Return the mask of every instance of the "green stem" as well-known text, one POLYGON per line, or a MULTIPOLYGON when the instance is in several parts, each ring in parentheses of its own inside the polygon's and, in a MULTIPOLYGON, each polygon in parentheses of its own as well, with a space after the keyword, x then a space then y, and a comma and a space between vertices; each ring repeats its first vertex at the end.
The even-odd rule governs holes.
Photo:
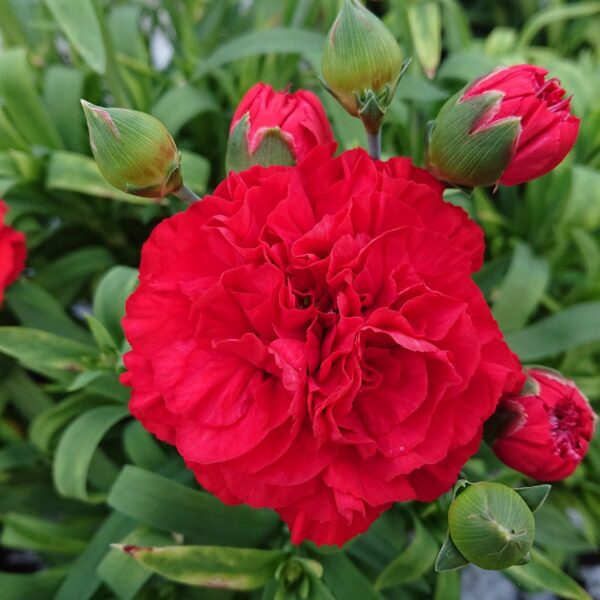
POLYGON ((188 204, 192 204, 201 200, 202 199, 198 196, 190 189, 187 186, 183 185, 179 190, 173 193, 176 197, 188 204))
POLYGON ((378 160, 381 158, 381 129, 376 134, 372 134, 367 131, 368 144, 369 154, 373 159, 378 160))

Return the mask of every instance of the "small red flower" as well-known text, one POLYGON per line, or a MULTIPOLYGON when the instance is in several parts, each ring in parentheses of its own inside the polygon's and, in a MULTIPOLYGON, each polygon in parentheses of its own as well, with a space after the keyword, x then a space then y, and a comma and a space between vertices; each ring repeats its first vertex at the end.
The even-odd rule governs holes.
POLYGON ((308 538, 319 544, 341 544, 368 527, 393 501, 432 500, 451 488, 463 464, 479 449, 483 426, 504 392, 514 393, 523 386, 520 365, 506 344, 471 274, 482 266, 483 234, 463 210, 442 201, 442 185, 403 157, 380 163, 358 149, 332 159, 331 148, 317 148, 296 167, 257 167, 228 177, 211 196, 158 225, 143 249, 139 287, 128 301, 124 327, 133 351, 126 355, 126 381, 133 387, 130 409, 149 431, 176 447, 203 486, 227 503, 275 508, 290 527, 294 544, 308 538))
POLYGON ((506 464, 532 478, 543 481, 554 481, 563 479, 573 473, 586 454, 594 431, 596 417, 587 400, 573 382, 550 370, 536 368, 526 371, 537 389, 532 393, 506 397, 498 409, 510 416, 507 427, 501 432, 493 445, 494 452, 506 464))
POLYGON ((498 109, 486 123, 486 126, 509 117, 521 117, 521 132, 516 143, 514 155, 500 179, 502 185, 514 185, 526 182, 546 174, 558 165, 574 146, 581 121, 570 113, 570 98, 565 98, 565 92, 557 78, 546 79, 548 71, 537 66, 524 64, 505 68, 500 68, 475 82, 465 93, 461 99, 472 98, 489 91, 501 91, 504 95, 498 109))
POLYGON ((245 116, 249 118, 248 148, 251 155, 256 153, 267 131, 278 127, 296 161, 301 160, 315 146, 329 143, 334 141, 332 129, 320 100, 314 93, 306 90, 299 90, 293 93, 275 91, 270 85, 259 83, 248 90, 235 111, 230 128, 230 134, 245 116))
POLYGON ((4 224, 4 217, 8 209, 4 202, 0 199, 0 305, 3 299, 5 289, 16 280, 24 268, 26 255, 25 242, 25 238, 23 234, 4 224))

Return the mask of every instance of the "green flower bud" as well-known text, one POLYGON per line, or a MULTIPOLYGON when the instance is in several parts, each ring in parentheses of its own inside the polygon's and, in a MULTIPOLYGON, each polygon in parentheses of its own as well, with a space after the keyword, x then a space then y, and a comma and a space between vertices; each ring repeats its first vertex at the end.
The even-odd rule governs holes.
POLYGON ((134 195, 153 198, 161 198, 182 188, 183 183, 180 166, 181 156, 172 137, 164 125, 151 115, 127 109, 99 107, 81 100, 88 126, 91 146, 98 167, 105 179, 116 188, 134 195))
POLYGON ((489 482, 479 482, 467 487, 457 495, 448 512, 449 534, 451 542, 462 556, 480 568, 492 570, 499 570, 527 562, 534 538, 535 526, 532 510, 520 493, 502 484, 489 482))
POLYGON ((322 59, 322 69, 327 89, 351 115, 361 118, 369 133, 375 134, 379 129, 384 115, 392 99, 404 69, 401 50, 393 35, 377 17, 370 12, 357 0, 346 0, 327 37, 324 47, 322 59))
POLYGON ((491 91, 471 98, 463 99, 458 95, 450 99, 441 110, 436 121, 432 122, 429 127, 426 158, 427 169, 439 179, 458 186, 470 187, 487 186, 496 184, 512 159, 521 130, 521 119, 517 117, 507 117, 499 120, 491 121, 503 97, 503 92, 491 91))

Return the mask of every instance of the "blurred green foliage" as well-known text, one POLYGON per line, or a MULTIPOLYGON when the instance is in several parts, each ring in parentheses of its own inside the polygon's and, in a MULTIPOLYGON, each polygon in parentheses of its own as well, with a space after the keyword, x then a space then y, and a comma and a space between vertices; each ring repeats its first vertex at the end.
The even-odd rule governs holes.
MULTIPOLYGON (((255 81, 313 89, 323 98, 342 149, 364 143, 362 127, 320 90, 318 79, 322 41, 337 12, 339 0, 0 0, 0 193, 11 206, 10 221, 27 234, 29 251, 27 276, 9 290, 0 319, 0 543, 6 547, 37 552, 45 568, 33 574, 0 573, 2 600, 172 599, 297 598, 454 600, 460 598, 459 573, 434 574, 433 564, 446 532, 449 496, 429 505, 397 505, 342 551, 290 546, 286 531, 272 512, 227 507, 197 487, 174 450, 158 443, 127 415, 128 391, 117 382, 126 346, 119 323, 126 297, 135 285, 140 247, 157 221, 183 208, 177 201, 159 204, 115 191, 102 180, 90 155, 79 99, 148 111, 163 120, 184 151, 183 169, 188 185, 201 195, 213 188, 222 177, 229 120, 240 97, 255 81), (108 544, 174 545, 180 543, 283 551, 285 558, 265 588, 250 592, 214 591, 169 582, 108 544)), ((487 264, 476 277, 511 345, 525 362, 542 362, 575 379, 598 409, 600 393, 600 3, 559 0, 390 0, 370 3, 414 60, 400 87, 384 127, 384 155, 408 154, 421 163, 425 125, 448 97, 472 79, 500 65, 532 61, 549 69, 573 95, 573 110, 584 121, 576 150, 556 171, 523 187, 477 190, 471 199, 452 192, 448 200, 461 204, 485 228, 488 246, 487 264)), ((553 487, 549 500, 537 514, 536 550, 531 564, 503 572, 526 591, 548 590, 563 598, 588 598, 580 585, 582 560, 596 560, 600 537, 600 443, 597 436, 587 460, 571 478, 553 487)), ((498 463, 486 447, 464 468, 468 478, 522 485, 523 477, 498 463)), ((229 551, 220 550, 209 559, 216 565, 229 551)), ((238 565, 256 573, 248 556, 238 565)))

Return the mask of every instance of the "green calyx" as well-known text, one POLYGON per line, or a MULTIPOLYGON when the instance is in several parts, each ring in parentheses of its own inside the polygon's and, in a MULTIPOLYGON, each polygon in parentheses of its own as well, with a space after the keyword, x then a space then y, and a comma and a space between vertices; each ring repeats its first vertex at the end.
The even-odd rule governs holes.
POLYGON ((285 166, 292 166, 296 164, 296 159, 289 141, 279 127, 268 128, 260 133, 261 138, 255 149, 251 151, 249 142, 250 128, 249 115, 245 115, 234 128, 229 138, 226 157, 226 166, 227 172, 233 171, 238 172, 243 171, 255 165, 268 166, 278 165, 285 166))
POLYGON ((183 184, 180 165, 181 157, 173 139, 164 125, 152 116, 138 111, 116 108, 102 108, 82 100, 82 104, 87 121, 92 151, 100 172, 108 182, 119 190, 143 197, 160 198, 180 190, 183 184))
POLYGON ((379 19, 365 8, 358 0, 346 0, 328 35, 323 49, 322 66, 325 87, 351 115, 361 118, 370 134, 379 130, 383 117, 393 97, 401 77, 408 64, 402 62, 402 55, 400 47, 391 33, 379 19))
POLYGON ((458 490, 448 512, 449 533, 436 561, 436 571, 444 571, 460 568, 471 562, 482 569, 499 570, 528 562, 535 533, 535 525, 533 513, 544 501, 549 491, 549 486, 538 486, 514 490, 502 484, 490 482, 481 482, 466 485, 458 490))
POLYGON ((488 123, 503 98, 502 92, 491 91, 465 100, 454 97, 449 100, 439 113, 437 120, 430 124, 428 134, 426 159, 427 169, 439 179, 460 187, 495 186, 511 161, 521 132, 521 122, 519 117, 509 117, 488 123))

